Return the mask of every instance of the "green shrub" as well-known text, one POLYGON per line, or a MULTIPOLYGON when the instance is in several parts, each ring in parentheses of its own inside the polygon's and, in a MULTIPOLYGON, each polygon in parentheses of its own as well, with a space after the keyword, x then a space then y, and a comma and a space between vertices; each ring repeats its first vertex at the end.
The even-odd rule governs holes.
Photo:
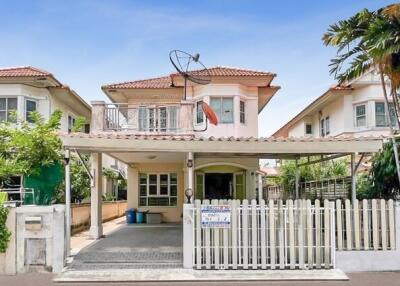
POLYGON ((6 224, 7 217, 8 213, 8 209, 4 208, 4 206, 0 205, 0 253, 4 253, 6 250, 8 245, 9 239, 10 241, 11 232, 7 229, 6 224))

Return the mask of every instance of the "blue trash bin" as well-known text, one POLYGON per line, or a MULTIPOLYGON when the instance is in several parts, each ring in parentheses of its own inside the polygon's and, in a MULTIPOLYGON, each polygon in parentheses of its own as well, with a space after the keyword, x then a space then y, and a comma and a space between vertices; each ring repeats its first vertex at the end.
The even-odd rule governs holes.
POLYGON ((132 224, 136 222, 136 218, 135 209, 130 209, 126 211, 126 220, 127 224, 132 224))
POLYGON ((139 223, 144 223, 144 213, 142 212, 136 212, 136 223, 141 224, 139 223))

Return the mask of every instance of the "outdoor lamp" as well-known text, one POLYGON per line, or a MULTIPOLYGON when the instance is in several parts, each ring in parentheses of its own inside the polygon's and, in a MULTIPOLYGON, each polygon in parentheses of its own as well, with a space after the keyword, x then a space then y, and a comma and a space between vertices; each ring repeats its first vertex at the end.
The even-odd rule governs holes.
POLYGON ((193 196, 193 192, 191 188, 189 188, 185 190, 185 194, 187 199, 187 203, 189 203, 190 205, 191 201, 191 197, 193 196))
POLYGON ((188 168, 192 168, 193 166, 193 160, 192 159, 188 159, 187 162, 187 166, 188 168))

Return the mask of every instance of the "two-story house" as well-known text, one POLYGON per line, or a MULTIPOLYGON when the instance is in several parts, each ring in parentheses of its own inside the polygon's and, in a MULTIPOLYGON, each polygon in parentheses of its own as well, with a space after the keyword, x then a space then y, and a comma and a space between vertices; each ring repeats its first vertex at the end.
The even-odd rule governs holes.
MULTIPOLYGON (((88 121, 84 128, 84 132, 89 132, 91 116, 91 106, 84 100, 72 89, 62 83, 49 72, 29 66, 21 67, 0 68, 0 122, 12 120, 11 113, 16 111, 18 118, 29 121, 31 120, 29 116, 30 112, 38 111, 46 121, 55 110, 60 110, 62 114, 60 127, 60 131, 65 132, 70 132, 74 124, 77 117, 84 117, 88 121)), ((113 168, 117 171, 124 170, 124 166, 116 160, 103 154, 104 166, 113 168)), ((115 189, 116 183, 104 177, 104 193, 111 192, 115 189)))
MULTIPOLYGON (((183 100, 184 84, 182 77, 177 73, 162 77, 106 85, 101 87, 112 103, 92 102, 93 116, 92 133, 106 133, 135 136, 183 139, 216 137, 247 138, 258 138, 258 115, 280 87, 270 85, 276 74, 261 71, 217 66, 209 69, 212 78, 211 82, 205 85, 194 84, 187 87, 187 98, 183 100), (218 118, 218 126, 208 123, 202 108, 202 102, 206 102, 215 112, 218 118)), ((198 154, 188 159, 185 153, 128 152, 112 153, 112 156, 128 165, 128 207, 161 212, 165 221, 180 221, 186 183, 186 162, 194 166, 195 198, 204 199, 240 199, 256 197, 255 189, 259 164, 258 158, 245 157, 225 158, 221 155, 209 156, 198 154)))
MULTIPOLYGON (((360 77, 344 85, 332 87, 306 107, 298 114, 273 134, 274 137, 303 137, 310 136, 314 137, 337 136, 345 135, 358 137, 361 136, 370 136, 389 135, 389 129, 385 111, 385 105, 381 83, 378 75, 373 69, 360 77)), ((390 102, 389 107, 392 118, 392 122, 395 122, 393 105, 390 102)), ((386 89, 390 90, 389 85, 386 89)))

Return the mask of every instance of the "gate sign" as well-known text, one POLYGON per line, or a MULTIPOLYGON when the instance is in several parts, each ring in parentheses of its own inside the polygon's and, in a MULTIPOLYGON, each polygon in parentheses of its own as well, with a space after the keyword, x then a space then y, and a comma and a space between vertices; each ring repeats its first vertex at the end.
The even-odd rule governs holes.
POLYGON ((201 208, 201 227, 204 228, 230 228, 231 224, 231 207, 228 205, 202 205, 201 208))

